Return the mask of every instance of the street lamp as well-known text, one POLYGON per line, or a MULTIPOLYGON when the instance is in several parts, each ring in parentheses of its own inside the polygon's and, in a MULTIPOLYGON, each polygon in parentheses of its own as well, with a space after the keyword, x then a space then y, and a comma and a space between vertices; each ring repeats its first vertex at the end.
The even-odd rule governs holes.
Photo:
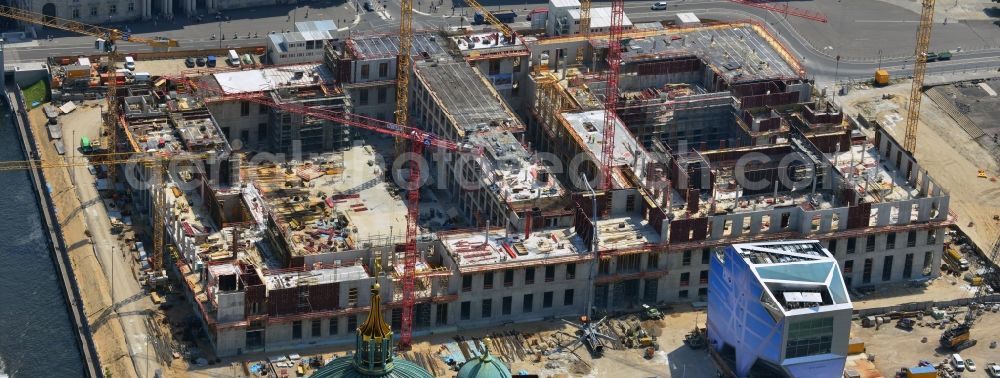
POLYGON ((595 260, 599 259, 598 246, 597 203, 597 196, 590 184, 585 173, 581 173, 581 177, 592 197, 592 221, 593 227, 591 249, 592 258, 590 262, 588 284, 588 291, 585 311, 588 319, 592 319, 592 313, 591 313, 593 305, 595 272, 595 260))
POLYGON ((222 31, 222 23, 221 18, 218 23, 219 33, 220 38, 219 39, 219 49, 223 48, 222 47, 222 42, 225 38, 225 36, 223 32, 222 31))

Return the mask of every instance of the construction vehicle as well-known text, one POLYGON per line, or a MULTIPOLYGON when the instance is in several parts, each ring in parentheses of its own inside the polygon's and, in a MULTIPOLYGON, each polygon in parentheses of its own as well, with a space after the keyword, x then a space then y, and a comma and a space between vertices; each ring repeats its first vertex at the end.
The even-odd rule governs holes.
POLYGON ((688 333, 685 337, 684 341, 690 348, 695 349, 700 349, 706 346, 704 335, 700 329, 696 328, 694 330, 688 333))
POLYGON ((890 76, 888 70, 883 69, 879 69, 875 71, 874 82, 876 86, 883 86, 888 85, 890 80, 890 76))
POLYGON ((932 366, 921 366, 909 368, 902 368, 896 375, 896 377, 901 378, 934 378, 938 376, 937 370, 932 366))
POLYGON ((969 347, 976 345, 977 341, 971 337, 971 330, 977 315, 977 311, 983 304, 983 299, 987 292, 1000 290, 1000 273, 992 268, 1000 255, 1000 237, 998 237, 987 255, 986 267, 983 268, 980 276, 982 280, 982 284, 976 288, 975 294, 970 303, 963 322, 954 327, 946 330, 941 336, 939 340, 941 347, 947 350, 960 351, 969 347))
POLYGON ((657 308, 650 306, 646 304, 642 304, 644 318, 650 320, 659 320, 663 319, 663 314, 657 308))
POLYGON ((916 322, 914 319, 908 318, 901 318, 896 322, 896 327, 905 330, 912 330, 916 322))
POLYGON ((958 249, 953 246, 948 245, 946 248, 944 257, 948 263, 959 270, 964 271, 969 270, 969 264, 968 260, 963 257, 958 249))

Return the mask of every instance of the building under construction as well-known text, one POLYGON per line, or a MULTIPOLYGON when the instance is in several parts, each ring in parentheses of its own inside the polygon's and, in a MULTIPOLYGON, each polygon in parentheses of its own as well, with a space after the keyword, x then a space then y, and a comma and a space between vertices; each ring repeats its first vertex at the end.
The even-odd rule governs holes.
MULTIPOLYGON (((455 35, 425 33, 415 36, 410 94, 410 126, 481 152, 470 156, 426 150, 435 184, 420 193, 438 199, 421 202, 412 320, 416 335, 440 327, 485 326, 584 313, 591 294, 595 308, 622 312, 646 302, 705 301, 712 250, 733 244, 795 238, 818 239, 839 263, 847 288, 938 276, 945 227, 953 223, 946 194, 885 130, 876 129, 871 140, 854 130, 859 126, 816 91, 796 58, 762 24, 746 23, 637 24, 625 33, 610 188, 591 193, 581 182, 581 174, 598 183, 604 136, 607 38, 601 35, 516 36, 479 31, 455 35)), ((173 150, 228 160, 165 177, 160 211, 174 258, 169 268, 182 278, 185 290, 219 356, 348 341, 371 302, 366 288, 378 279, 395 327, 402 321, 406 190, 389 179, 397 168, 385 162, 394 154, 365 141, 377 120, 393 117, 398 37, 352 36, 325 45, 323 62, 213 73, 197 78, 194 87, 157 83, 123 97, 125 131, 134 151, 173 150), (314 155, 281 161, 249 164, 258 152, 292 152, 297 144, 314 155), (370 121, 335 121, 351 110, 370 117, 370 121), (376 256, 383 261, 383 275, 373 276, 376 256)))

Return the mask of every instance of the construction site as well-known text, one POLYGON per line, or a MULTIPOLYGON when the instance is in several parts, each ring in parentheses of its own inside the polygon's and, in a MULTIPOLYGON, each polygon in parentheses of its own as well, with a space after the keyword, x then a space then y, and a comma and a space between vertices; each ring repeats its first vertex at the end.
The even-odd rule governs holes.
MULTIPOLYGON (((972 348, 984 367, 996 342, 961 347, 976 317, 990 317, 988 288, 1000 289, 995 266, 1000 211, 980 199, 996 195, 996 82, 987 80, 940 85, 927 90, 924 110, 918 135, 906 116, 905 81, 875 90, 863 84, 838 98, 811 80, 803 62, 764 22, 701 20, 689 12, 661 22, 631 22, 619 2, 591 10, 589 1, 549 0, 544 30, 521 34, 483 9, 486 27, 427 31, 401 29, 400 33, 326 33, 315 62, 272 64, 263 48, 176 53, 176 40, 130 38, 113 29, 101 43, 141 43, 158 49, 152 53, 54 57, 47 62, 52 89, 46 112, 50 125, 92 124, 45 147, 80 151, 27 163, 3 162, 0 169, 93 167, 94 185, 120 243, 152 312, 161 313, 154 359, 171 376, 199 373, 232 376, 326 376, 323 367, 341 355, 353 356, 384 336, 377 323, 384 317, 399 358, 416 363, 435 377, 462 376, 461 367, 498 357, 512 376, 802 376, 809 356, 825 355, 830 370, 868 370, 888 377, 924 357, 860 358, 873 366, 851 368, 857 338, 875 340, 886 319, 913 318, 956 334, 940 347, 972 348), (718 324, 719 285, 736 286, 720 266, 736 259, 754 271, 762 289, 740 297, 766 309, 752 315, 788 329, 774 356, 764 347, 757 362, 722 344, 745 342, 718 324), (167 62, 210 54, 213 66, 148 74, 167 62), (792 329, 805 319, 837 336, 811 339, 792 329), (919 288, 913 298, 937 290, 949 297, 918 299, 886 293, 893 288, 919 288), (825 307, 836 312, 836 327, 817 319, 825 307), (954 125, 968 134, 966 142, 948 139, 954 125), (805 260, 823 264, 823 270, 794 270, 805 260)), ((115 375, 131 376, 125 363, 108 361, 127 336, 104 328, 96 351, 115 375)), ((79 32, 76 25, 4 7, 4 16, 79 32)), ((893 344, 871 340, 868 355, 886 356, 893 344)))

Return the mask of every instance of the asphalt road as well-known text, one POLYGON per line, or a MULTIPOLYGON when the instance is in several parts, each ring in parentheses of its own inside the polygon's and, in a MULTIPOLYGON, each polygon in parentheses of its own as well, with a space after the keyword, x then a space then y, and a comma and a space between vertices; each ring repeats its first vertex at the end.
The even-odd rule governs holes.
MULTIPOLYGON (((802 8, 824 11, 829 20, 827 24, 791 17, 722 0, 674 0, 667 11, 652 11, 648 8, 654 1, 627 1, 625 10, 633 22, 656 21, 671 17, 678 12, 694 12, 703 18, 722 19, 755 19, 769 23, 804 62, 808 75, 820 82, 870 77, 879 64, 877 51, 886 50, 881 65, 895 75, 910 75, 913 61, 906 52, 912 51, 915 23, 909 22, 919 17, 911 11, 876 1, 860 0, 818 0, 791 3, 802 8), (901 22, 878 22, 873 18, 896 19, 901 22), (860 36, 875 36, 874 41, 860 36), (838 34, 853 36, 839 39, 838 34), (838 65, 836 55, 843 57, 838 65)), ((361 9, 357 0, 341 0, 298 6, 274 6, 224 12, 232 21, 217 22, 207 14, 200 22, 195 18, 178 18, 171 22, 160 21, 119 25, 141 35, 170 37, 179 40, 184 50, 231 46, 264 45, 264 35, 271 31, 291 30, 295 21, 333 19, 342 30, 361 33, 393 33, 398 28, 399 0, 383 0, 384 7, 373 13, 361 9), (248 33, 256 33, 257 38, 247 38, 248 33), (232 39, 234 32, 240 38, 232 39)), ((935 51, 966 49, 950 61, 930 63, 928 73, 1000 67, 1000 35, 995 24, 953 22, 948 25, 936 25, 933 38, 935 51)), ((8 62, 36 61, 55 55, 74 55, 91 52, 92 38, 58 33, 53 41, 41 40, 8 46, 8 62)), ((466 25, 474 12, 461 1, 448 2, 435 8, 430 1, 419 0, 415 5, 415 29, 431 30, 466 25)), ((527 10, 545 5, 538 1, 494 0, 481 2, 491 9, 527 10)), ((126 52, 149 51, 145 46, 124 44, 120 47, 126 52)), ((594 2, 593 7, 608 6, 609 2, 594 2)))

